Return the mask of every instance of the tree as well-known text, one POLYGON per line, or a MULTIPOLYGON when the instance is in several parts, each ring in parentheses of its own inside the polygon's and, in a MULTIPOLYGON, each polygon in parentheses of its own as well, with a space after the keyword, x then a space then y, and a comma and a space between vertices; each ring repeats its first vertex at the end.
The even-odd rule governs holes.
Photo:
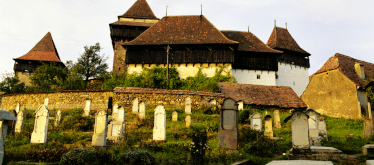
POLYGON ((44 63, 40 66, 31 74, 29 78, 31 81, 31 83, 37 91, 44 91, 59 90, 61 85, 62 80, 65 80, 67 77, 69 72, 68 72, 67 68, 66 68, 59 66, 54 62, 48 64, 44 63))
POLYGON ((79 73, 82 75, 85 80, 86 85, 89 79, 90 78, 96 78, 105 73, 108 68, 108 64, 104 62, 109 58, 105 58, 104 56, 99 56, 98 51, 99 53, 101 48, 99 43, 97 43, 93 46, 89 46, 91 47, 86 46, 84 47, 85 51, 78 59, 78 63, 82 68, 79 73))
POLYGON ((5 92, 5 94, 9 94, 20 93, 25 92, 25 84, 22 82, 21 84, 18 77, 11 73, 6 73, 2 75, 2 81, 0 83, 0 91, 5 92))

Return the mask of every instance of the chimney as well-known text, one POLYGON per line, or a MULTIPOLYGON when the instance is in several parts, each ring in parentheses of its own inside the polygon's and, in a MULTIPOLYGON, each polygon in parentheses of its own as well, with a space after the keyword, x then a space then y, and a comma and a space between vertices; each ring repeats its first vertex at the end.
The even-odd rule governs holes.
POLYGON ((358 74, 361 79, 365 79, 365 77, 364 68, 362 64, 355 62, 355 65, 354 65, 356 73, 358 74))

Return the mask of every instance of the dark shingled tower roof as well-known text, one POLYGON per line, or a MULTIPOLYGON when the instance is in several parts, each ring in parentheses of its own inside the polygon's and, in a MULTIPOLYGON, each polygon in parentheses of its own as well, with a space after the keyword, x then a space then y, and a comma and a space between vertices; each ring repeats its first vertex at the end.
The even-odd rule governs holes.
POLYGON ((138 0, 129 8, 126 13, 119 17, 128 18, 134 18, 151 19, 158 19, 154 14, 147 2, 146 0, 138 0))
POLYGON ((241 51, 259 52, 276 53, 282 53, 282 51, 279 51, 271 48, 265 44, 253 34, 251 32, 235 31, 221 31, 228 39, 239 42, 238 50, 241 51))
POLYGON ((340 72, 348 78, 355 84, 361 87, 365 87, 366 86, 368 82, 361 79, 356 72, 354 66, 356 62, 361 64, 364 68, 365 77, 374 77, 374 64, 372 63, 367 62, 355 59, 351 57, 342 54, 336 53, 334 56, 330 57, 324 65, 315 73, 311 76, 310 81, 313 77, 313 75, 336 69, 339 69, 340 72))
POLYGON ((268 46, 274 49, 287 50, 289 50, 305 54, 309 56, 310 54, 301 48, 293 38, 286 28, 274 27, 273 31, 267 43, 268 46))
POLYGON ((220 31, 203 16, 197 15, 199 16, 168 16, 164 17, 132 41, 131 41, 122 45, 156 45, 179 44, 238 44, 238 42, 230 40, 223 35, 220 31))
POLYGON ((50 32, 48 32, 30 51, 26 54, 18 58, 13 59, 16 60, 24 60, 43 61, 52 61, 61 62, 60 58, 57 51, 50 32))

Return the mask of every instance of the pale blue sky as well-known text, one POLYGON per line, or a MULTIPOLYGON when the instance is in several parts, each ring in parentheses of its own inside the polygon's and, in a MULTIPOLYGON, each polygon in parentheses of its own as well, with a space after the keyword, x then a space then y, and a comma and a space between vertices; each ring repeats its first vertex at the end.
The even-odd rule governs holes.
MULTIPOLYGON (((166 0, 147 0, 157 18, 165 17, 165 9, 168 4, 168 15, 200 15, 201 9, 199 5, 203 4, 203 15, 220 30, 234 30, 247 31, 248 29, 266 44, 274 26, 274 20, 277 19, 277 26, 284 27, 286 22, 290 33, 302 48, 312 54, 310 58, 311 67, 308 74, 316 72, 326 61, 330 57, 336 53, 340 53, 369 62, 374 63, 373 49, 374 45, 374 1, 332 0, 261 0, 190 0, 186 1, 166 0)), ((111 70, 113 61, 113 51, 110 38, 109 23, 117 21, 117 16, 125 13, 136 0, 108 0, 102 1, 92 0, 62 1, 50 0, 0 0, 0 74, 7 72, 13 72, 14 58, 24 55, 50 30, 62 62, 69 60, 77 61, 78 56, 83 53, 85 45, 93 45, 98 41, 104 49, 100 53, 109 56, 108 62, 111 70)))

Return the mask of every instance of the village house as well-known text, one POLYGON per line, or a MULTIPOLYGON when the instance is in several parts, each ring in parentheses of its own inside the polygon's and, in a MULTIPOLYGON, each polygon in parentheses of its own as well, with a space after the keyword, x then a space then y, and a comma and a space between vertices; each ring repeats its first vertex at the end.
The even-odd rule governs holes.
POLYGON ((364 87, 368 84, 368 77, 374 77, 374 64, 359 60, 353 58, 342 54, 338 53, 328 59, 328 60, 317 72, 310 76, 310 82, 305 91, 301 97, 304 102, 308 105, 308 107, 322 114, 333 117, 360 118, 371 114, 371 107, 369 110, 368 105, 369 101, 364 87))
POLYGON ((15 75, 19 78, 21 83, 22 82, 26 84, 27 86, 31 85, 30 82, 29 77, 38 67, 42 65, 42 63, 47 63, 56 62, 56 65, 60 66, 65 67, 65 66, 61 61, 58 53, 54 43, 50 32, 48 32, 28 53, 20 57, 12 59, 15 61, 14 67, 15 75))

